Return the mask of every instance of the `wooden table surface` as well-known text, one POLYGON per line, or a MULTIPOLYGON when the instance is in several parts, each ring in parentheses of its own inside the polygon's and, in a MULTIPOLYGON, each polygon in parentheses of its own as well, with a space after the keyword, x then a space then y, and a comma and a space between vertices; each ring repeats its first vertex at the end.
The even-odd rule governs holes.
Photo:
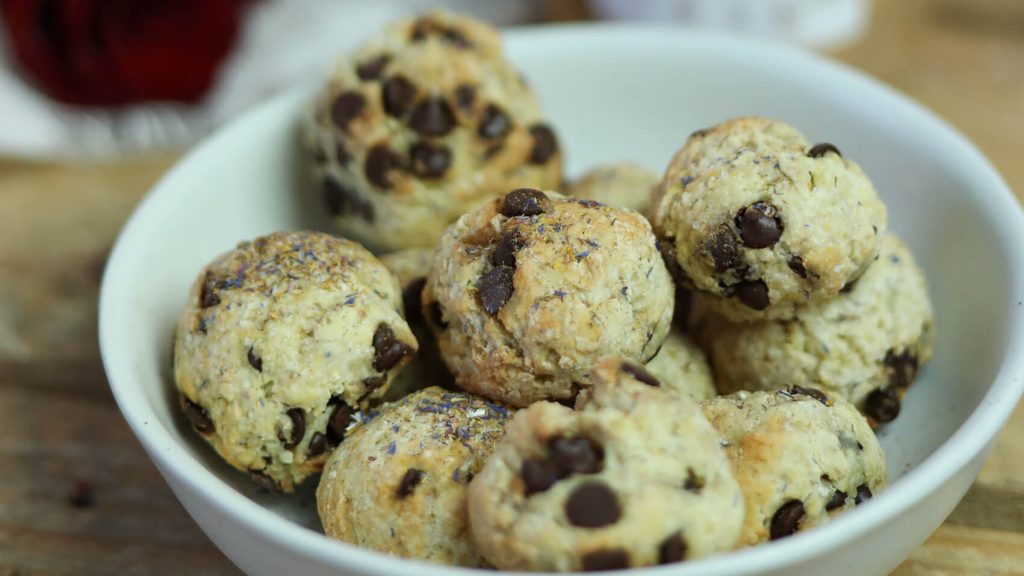
MULTIPOLYGON (((237 574, 237 569, 217 551, 182 509, 125 424, 113 400, 99 360, 96 329, 98 285, 105 256, 125 218, 152 183, 172 164, 177 154, 106 163, 44 164, 0 160, 0 576, 111 574, 237 574)), ((995 163, 1012 187, 1024 193, 1024 168, 1020 132, 1024 127, 1024 11, 1011 0, 882 1, 876 5, 871 32, 862 41, 833 55, 876 76, 925 103, 970 137, 995 163)), ((1024 407, 1018 407, 977 482, 943 526, 894 573, 900 576, 961 574, 1024 575, 1024 407)))

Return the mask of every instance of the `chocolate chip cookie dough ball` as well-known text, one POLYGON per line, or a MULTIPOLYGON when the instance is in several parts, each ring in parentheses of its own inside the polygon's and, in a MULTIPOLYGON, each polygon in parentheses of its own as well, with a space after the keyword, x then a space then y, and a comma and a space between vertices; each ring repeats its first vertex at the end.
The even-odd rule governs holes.
POLYGON ((826 522, 838 514, 861 504, 886 487, 886 469, 884 455, 874 434, 862 415, 851 405, 840 398, 827 396, 817 389, 794 388, 770 392, 744 392, 712 399, 703 404, 705 413, 722 437, 724 446, 746 501, 746 518, 740 545, 751 545, 781 538, 826 522))
POLYGON ((373 419, 355 427, 342 445, 333 453, 324 470, 317 492, 318 511, 327 535, 363 547, 398 556, 460 566, 481 567, 486 565, 470 539, 466 498, 469 483, 480 470, 495 445, 504 435, 510 409, 461 392, 449 392, 434 386, 382 407, 373 419))
POLYGON ((765 321, 748 324, 711 323, 706 338, 715 366, 719 389, 726 393, 741 389, 772 390, 795 385, 820 388, 823 392, 844 398, 856 406, 876 424, 891 421, 899 414, 902 397, 920 369, 932 356, 934 338, 934 321, 924 277, 907 246, 894 235, 888 234, 883 241, 880 256, 856 282, 831 300, 802 307, 791 321, 765 321))
POLYGON ((425 315, 437 334, 443 358, 455 376, 459 386, 471 392, 520 407, 542 399, 569 400, 590 383, 589 369, 597 359, 611 354, 644 364, 657 352, 669 330, 673 308, 673 287, 647 220, 635 212, 610 207, 591 200, 567 198, 533 189, 517 189, 462 217, 446 231, 436 254, 423 296, 425 315))
POLYGON ((505 437, 469 488, 469 509, 472 532, 482 555, 499 568, 515 570, 594 571, 674 563, 734 548, 742 526, 744 501, 716 433, 694 401, 651 386, 635 377, 638 366, 607 358, 594 369, 594 388, 579 412, 547 401, 537 403, 515 415, 505 437))
POLYGON ((317 97, 306 123, 306 144, 314 166, 315 185, 339 231, 381 251, 434 245, 448 224, 486 200, 520 186, 557 187, 561 180, 561 156, 555 135, 531 90, 503 55, 497 31, 480 21, 446 12, 431 12, 423 17, 394 24, 338 64, 327 85, 317 97))
POLYGON ((652 206, 652 223, 668 258, 677 264, 683 284, 709 295, 708 302, 718 312, 735 321, 794 317, 797 306, 820 302, 832 297, 861 274, 876 257, 887 226, 887 213, 873 186, 857 164, 843 157, 831 144, 810 145, 798 131, 782 122, 752 117, 735 119, 692 135, 671 161, 652 206))
POLYGON ((253 480, 268 490, 289 492, 311 474, 319 471, 333 446, 340 442, 358 410, 386 393, 395 372, 416 350, 417 343, 401 314, 401 295, 396 280, 379 261, 357 243, 314 232, 281 232, 240 244, 208 265, 193 285, 177 327, 174 346, 174 376, 185 416, 227 463, 252 475, 253 480))
POLYGON ((454 378, 442 360, 435 336, 430 329, 422 313, 421 296, 434 254, 434 248, 412 248, 380 256, 380 260, 398 279, 402 289, 405 316, 419 344, 419 349, 409 363, 400 368, 389 390, 388 399, 398 399, 419 389, 435 385, 450 389, 455 387, 454 378))
POLYGON ((585 173, 568 188, 567 195, 591 199, 616 207, 627 208, 642 214, 647 214, 653 193, 660 181, 660 175, 642 166, 626 162, 598 166, 585 173))
POLYGON ((716 396, 716 390, 711 369, 704 353, 690 337, 677 328, 672 328, 658 353, 644 366, 651 375, 659 380, 662 388, 684 395, 696 401, 701 401, 716 396))

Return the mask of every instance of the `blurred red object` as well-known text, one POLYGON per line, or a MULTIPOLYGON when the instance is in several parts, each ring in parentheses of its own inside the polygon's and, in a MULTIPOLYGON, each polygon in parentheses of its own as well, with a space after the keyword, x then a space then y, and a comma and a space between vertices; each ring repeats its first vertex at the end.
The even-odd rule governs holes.
POLYGON ((195 102, 203 96, 212 83, 221 62, 230 51, 238 34, 241 12, 249 0, 0 0, 10 48, 15 60, 41 91, 61 102, 78 105, 109 106, 145 101, 195 102))

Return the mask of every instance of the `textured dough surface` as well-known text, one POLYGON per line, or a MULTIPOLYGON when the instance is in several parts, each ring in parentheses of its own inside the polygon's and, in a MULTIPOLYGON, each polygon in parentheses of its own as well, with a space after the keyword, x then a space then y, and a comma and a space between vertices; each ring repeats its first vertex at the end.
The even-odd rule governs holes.
POLYGON ((599 165, 586 172, 567 189, 567 194, 575 197, 592 199, 612 206, 629 209, 642 214, 648 214, 652 196, 660 181, 660 175, 642 166, 627 162, 599 165))
POLYGON ((716 395, 716 390, 711 369, 704 353, 691 338, 675 326, 669 333, 658 353, 646 364, 646 369, 661 381, 662 388, 684 395, 696 401, 706 400, 716 395))

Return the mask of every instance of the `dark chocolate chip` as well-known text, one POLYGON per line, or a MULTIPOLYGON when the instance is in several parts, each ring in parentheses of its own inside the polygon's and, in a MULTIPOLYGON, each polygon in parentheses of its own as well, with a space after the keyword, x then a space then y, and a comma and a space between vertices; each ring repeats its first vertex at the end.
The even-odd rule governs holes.
POLYGON ((414 22, 410 34, 410 41, 414 43, 420 42, 426 39, 427 35, 435 30, 436 26, 434 22, 426 18, 422 18, 414 22))
POLYGON ((798 386, 799 385, 795 385, 790 388, 790 394, 801 394, 816 399, 824 405, 828 406, 828 396, 821 391, 815 388, 798 386))
POLYGON ((751 308, 760 311, 766 309, 770 303, 767 284, 762 280, 742 281, 735 286, 736 294, 742 303, 751 308))
POLYGON ((439 178, 443 176, 451 164, 452 154, 448 147, 442 144, 435 144, 427 142, 418 142, 410 147, 410 164, 413 172, 419 176, 426 178, 439 178))
POLYGON ((474 85, 464 84, 458 86, 454 91, 456 105, 461 109, 467 110, 471 109, 475 101, 476 91, 474 85))
POLYGON ((292 426, 289 434, 286 438, 282 438, 284 448, 290 450, 294 449, 301 441, 305 433, 305 412, 300 408, 291 408, 286 411, 286 415, 291 421, 292 426))
POLYGON ((607 485, 601 482, 588 482, 577 486, 567 499, 565 505, 565 514, 570 523, 576 526, 586 528, 598 528, 613 524, 618 521, 621 515, 621 511, 617 496, 607 485))
POLYGON ((645 368, 637 364, 630 362, 623 362, 619 365, 621 371, 631 375, 632 377, 640 382, 653 387, 660 387, 661 384, 659 380, 645 368))
POLYGON ((371 222, 375 219, 375 212, 371 203, 363 198, 350 186, 340 183, 333 178, 329 177, 324 180, 323 190, 328 212, 333 215, 339 215, 351 213, 356 214, 371 222))
POLYGON ((829 143, 822 143, 812 146, 807 152, 807 157, 816 158, 823 156, 829 152, 833 152, 837 155, 842 156, 839 150, 833 145, 829 143))
POLYGON ((915 377, 919 367, 919 362, 917 356, 910 350, 905 350, 901 353, 897 353, 891 349, 887 351, 883 364, 890 369, 889 382, 891 386, 902 389, 908 388, 912 383, 915 377))
POLYGON ((420 469, 414 468, 409 468, 402 478, 396 491, 397 496, 401 499, 408 497, 423 480, 426 476, 426 472, 420 469))
POLYGON ((788 260, 788 265, 791 270, 800 277, 805 279, 808 278, 808 273, 801 256, 793 256, 788 260))
POLYGON ((205 274, 203 283, 200 292, 200 308, 208 308, 219 304, 221 300, 217 291, 217 283, 211 271, 207 270, 205 274))
POLYGON ((599 472, 602 467, 604 453, 601 447, 586 437, 580 436, 576 437, 558 437, 549 442, 549 458, 558 473, 560 479, 573 474, 590 474, 599 472))
POLYGON ((255 354, 252 346, 249 346, 247 353, 247 358, 249 363, 253 368, 259 372, 262 372, 263 363, 261 357, 255 354))
POLYGON ((396 75, 389 78, 382 84, 381 91, 382 104, 385 112, 390 116, 401 118, 406 114, 415 98, 417 91, 415 86, 408 79, 401 75, 396 75))
POLYGON ((512 125, 511 120, 503 109, 494 104, 488 104, 482 114, 479 122, 477 131, 479 136, 485 139, 490 139, 503 138, 511 131, 512 125))
POLYGON ((356 73, 360 80, 365 81, 371 81, 378 80, 381 76, 384 69, 391 60, 391 56, 387 54, 382 54, 356 66, 356 73))
POLYGON ((458 48, 463 49, 472 48, 472 43, 457 29, 452 27, 442 28, 442 35, 449 43, 458 48))
POLYGON ((702 490, 705 484, 704 479, 699 476, 692 468, 688 468, 687 473, 687 477, 684 483, 683 488, 688 491, 699 494, 702 490))
POLYGON ((558 150, 558 146, 557 139, 552 129, 548 126, 544 124, 537 124, 530 127, 529 131, 534 140, 534 143, 529 156, 529 162, 535 164, 542 164, 548 161, 558 150))
POLYGON ((374 146, 368 151, 364 164, 364 170, 367 180, 374 185, 381 188, 388 189, 392 187, 390 175, 391 171, 402 167, 402 160, 385 144, 381 143, 374 146))
POLYGON ((95 501, 92 489, 90 484, 83 480, 79 480, 74 483, 73 489, 68 499, 69 504, 77 508, 90 508, 95 505, 95 501))
POLYGON ((364 109, 366 104, 365 98, 357 92, 347 91, 339 95, 334 101, 331 106, 331 119, 336 126, 344 130, 348 129, 350 123, 360 115, 364 109))
POLYGON ((186 417, 195 429, 202 434, 210 434, 214 432, 214 425, 207 412, 203 407, 188 398, 182 394, 181 399, 181 407, 186 417))
POLYGON ((858 485, 855 498, 855 504, 858 505, 871 498, 873 495, 870 489, 866 484, 858 485))
POLYGON ((555 466, 550 460, 544 459, 527 458, 523 460, 520 473, 524 483, 524 494, 527 496, 540 492, 544 492, 557 482, 559 478, 555 466))
POLYGON ((842 288, 840 289, 840 293, 848 293, 852 291, 855 287, 857 282, 857 279, 848 282, 844 284, 842 288))
POLYGON ((617 548, 612 549, 601 549, 584 554, 581 558, 581 567, 583 572, 592 572, 616 570, 629 568, 629 555, 625 550, 617 548))
POLYGON ((784 229, 784 225, 777 209, 773 206, 765 202, 756 202, 748 207, 741 209, 737 214, 735 222, 741 238, 745 246, 756 249, 768 247, 776 243, 779 239, 784 229))
POLYGON ((659 564, 667 564, 680 562, 685 560, 688 546, 682 535, 682 532, 676 532, 665 539, 659 547, 659 564))
POLYGON ((689 138, 701 138, 707 135, 710 131, 710 129, 698 129, 690 134, 689 138))
POLYGON ((525 242, 517 228, 511 228, 502 233, 495 247, 491 260, 492 264, 496 266, 501 266, 516 267, 516 253, 524 247, 525 242))
POLYGON ((329 418, 327 430, 328 439, 334 444, 340 443, 345 437, 346 431, 352 420, 353 413, 353 409, 339 399, 329 418))
POLYGON ((308 445, 307 455, 311 458, 317 457, 325 452, 328 440, 326 436, 319 432, 314 432, 308 445))
POLYGON ((481 276, 477 286, 478 295, 482 306, 488 315, 494 316, 501 310, 512 296, 514 291, 514 285, 513 280, 515 269, 507 266, 501 266, 492 269, 481 276))
POLYGON ((442 136, 450 132, 455 125, 455 116, 447 101, 440 97, 432 96, 424 99, 415 107, 409 122, 410 127, 418 133, 427 136, 442 136))
POLYGON ((250 478, 262 491, 270 493, 280 493, 281 489, 277 482, 263 473, 262 471, 258 471, 250 470, 250 478))
POLYGON ((701 246, 701 252, 706 256, 710 256, 714 264, 715 272, 724 272, 738 264, 738 242, 731 228, 723 223, 712 235, 704 240, 701 246))
POLYGON ((433 301, 428 304, 428 309, 430 321, 434 326, 443 330, 448 327, 448 322, 444 321, 443 311, 438 301, 433 301))
POLYGON ((550 200, 542 191, 531 188, 519 188, 508 193, 504 198, 500 211, 501 214, 507 217, 528 216, 534 216, 542 213, 550 208, 550 200))
POLYGON ((373 368, 381 373, 391 369, 404 357, 412 353, 411 347, 395 337, 393 330, 386 324, 380 323, 374 333, 372 342, 374 350, 373 368))
POLYGON ((870 393, 865 400, 864 409, 865 413, 879 423, 885 423, 894 420, 899 414, 901 406, 899 395, 897 391, 890 387, 883 387, 875 390, 870 393))
POLYGON ((770 525, 770 539, 774 540, 789 536, 796 532, 802 519, 805 514, 805 510, 803 502, 799 500, 791 500, 779 508, 773 516, 770 525))
POLYGON ((422 293, 426 283, 426 277, 420 277, 409 282, 403 291, 403 305, 407 321, 411 325, 422 325, 423 320, 422 299, 422 293))
POLYGON ((844 507, 848 495, 844 491, 836 490, 829 501, 825 504, 825 511, 832 511, 844 507))
POLYGON ((386 377, 378 375, 365 378, 362 382, 368 392, 365 393, 369 394, 376 390, 382 386, 386 383, 386 377))

